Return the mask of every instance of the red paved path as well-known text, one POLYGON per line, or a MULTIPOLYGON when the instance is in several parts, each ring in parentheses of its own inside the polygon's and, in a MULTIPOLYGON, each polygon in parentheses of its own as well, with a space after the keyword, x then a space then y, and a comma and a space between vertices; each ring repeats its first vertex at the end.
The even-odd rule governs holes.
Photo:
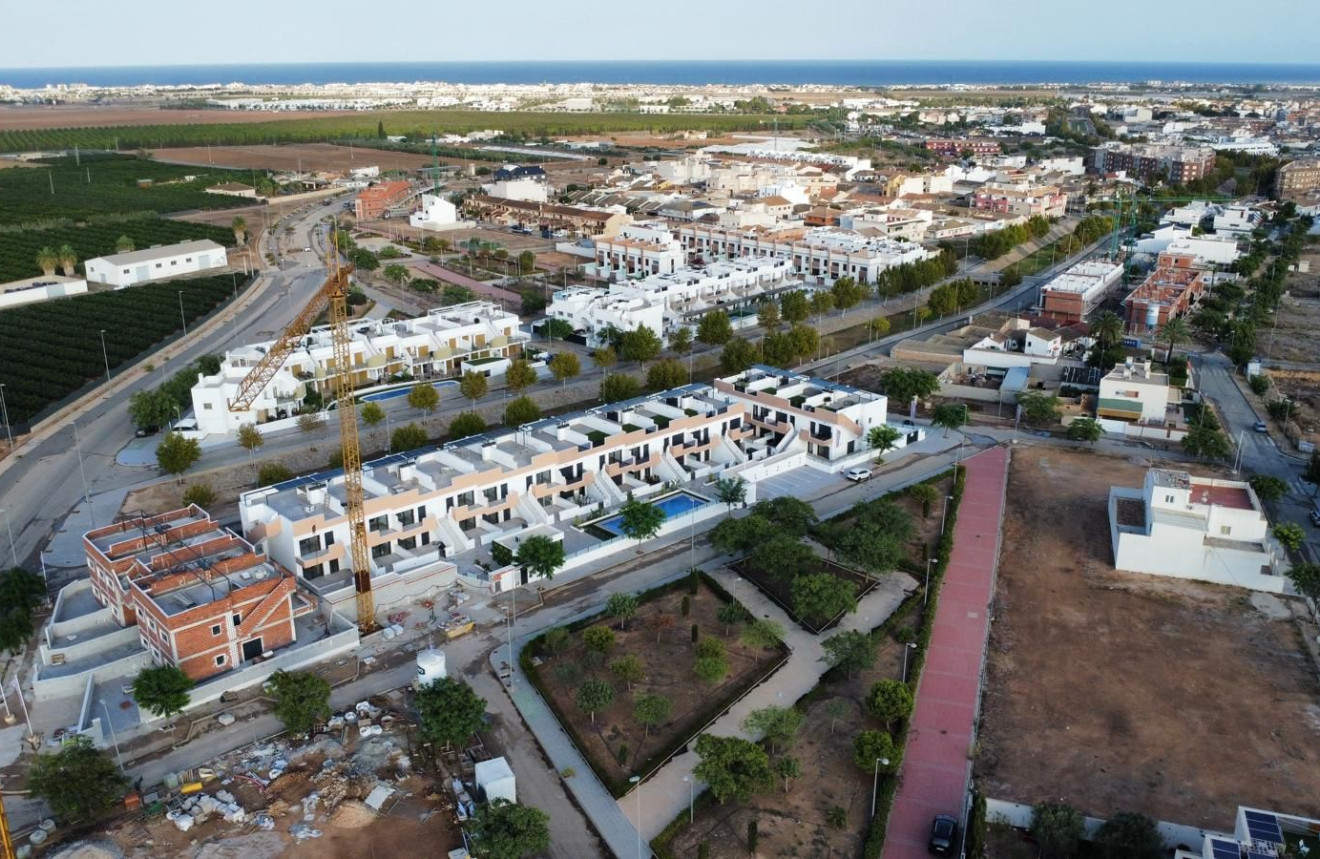
POLYGON ((1008 456, 1006 448, 996 447, 966 459, 966 482, 954 532, 954 548, 941 590, 932 638, 921 677, 897 794, 890 814, 883 859, 915 859, 928 856, 926 847, 933 816, 940 813, 961 817, 970 774, 970 752, 978 702, 1003 507, 1008 456))

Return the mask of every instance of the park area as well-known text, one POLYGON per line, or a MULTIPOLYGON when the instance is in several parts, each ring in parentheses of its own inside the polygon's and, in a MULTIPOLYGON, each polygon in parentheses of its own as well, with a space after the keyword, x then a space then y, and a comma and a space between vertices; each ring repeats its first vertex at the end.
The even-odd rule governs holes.
MULTIPOLYGON (((1013 454, 992 628, 982 730, 975 767, 981 790, 989 797, 1026 803, 1059 799, 1098 818, 1129 810, 1183 824, 1232 832, 1235 809, 1243 805, 1314 817, 1320 813, 1320 716, 1315 665, 1305 649, 1288 600, 1227 587, 1119 572, 1113 569, 1106 501, 1111 485, 1140 486, 1152 462, 1042 446, 1021 447, 1013 454)), ((1215 469, 1194 466, 1194 474, 1211 474, 1215 469)))
POLYGON ((562 724, 608 789, 618 797, 626 793, 632 774, 646 775, 745 692, 781 665, 786 651, 781 643, 764 646, 747 633, 750 624, 744 609, 703 575, 694 590, 689 577, 642 595, 628 620, 607 613, 542 634, 523 654, 524 666, 562 724))

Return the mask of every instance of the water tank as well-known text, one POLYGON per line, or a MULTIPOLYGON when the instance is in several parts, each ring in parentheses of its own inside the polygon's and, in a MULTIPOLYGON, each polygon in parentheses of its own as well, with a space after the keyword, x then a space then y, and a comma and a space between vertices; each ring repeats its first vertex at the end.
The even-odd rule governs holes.
POLYGON ((430 649, 418 652, 416 660, 417 671, 414 681, 414 688, 420 688, 447 677, 446 662, 445 654, 441 651, 430 649))
POLYGON ((1146 321, 1146 325, 1148 329, 1153 330, 1159 327, 1159 313, 1160 307, 1156 304, 1147 304, 1146 321))

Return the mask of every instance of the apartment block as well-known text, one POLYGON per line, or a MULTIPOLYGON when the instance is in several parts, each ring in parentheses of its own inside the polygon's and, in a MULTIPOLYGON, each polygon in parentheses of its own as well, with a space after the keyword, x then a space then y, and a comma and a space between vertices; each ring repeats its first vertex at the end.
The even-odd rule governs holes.
POLYGON ((359 221, 376 220, 385 217, 388 210, 400 205, 412 194, 412 185, 405 181, 384 181, 362 190, 354 200, 354 217, 359 221))
POLYGON ((1124 270, 1122 265, 1096 260, 1087 260, 1072 266, 1047 283, 1041 290, 1041 303, 1044 315, 1069 323, 1082 321, 1091 314, 1112 288, 1122 280, 1124 270))
POLYGON ((947 157, 958 157, 965 151, 970 151, 975 156, 998 155, 1002 149, 998 141, 974 139, 927 139, 925 143, 925 149, 947 157))
POLYGON ((602 237, 595 241, 596 271, 599 276, 616 279, 675 273, 686 262, 682 247, 665 225, 653 223, 627 225, 613 238, 602 237))
MULTIPOLYGON (((407 320, 361 320, 352 325, 352 383, 356 389, 383 384, 394 374, 407 373, 415 379, 441 379, 459 375, 467 363, 480 359, 517 357, 531 337, 520 329, 518 316, 489 301, 477 301, 431 310, 424 316, 407 320)), ((201 377, 191 393, 199 431, 207 433, 230 433, 246 422, 259 424, 292 417, 309 391, 329 397, 334 390, 333 344, 330 326, 313 328, 304 336, 246 411, 230 411, 229 404, 237 395, 242 381, 270 350, 272 342, 253 344, 225 352, 219 374, 201 377)))
POLYGON ((1300 159, 1280 166, 1276 174, 1275 189, 1276 196, 1281 199, 1303 195, 1320 188, 1320 159, 1300 159))
POLYGON ((539 226, 544 232, 562 230, 568 233, 592 236, 613 235, 633 220, 628 214, 601 209, 583 208, 540 202, 508 199, 475 193, 464 200, 463 208, 479 219, 507 225, 539 226))
POLYGON ((1048 218, 1058 218, 1065 216, 1068 196, 1056 186, 1049 185, 1030 188, 1024 190, 995 183, 987 183, 973 193, 970 200, 971 208, 1004 213, 1025 217, 1041 216, 1048 218))
POLYGON ((1127 329, 1133 332, 1154 332, 1170 319, 1183 316, 1190 312, 1213 284, 1213 274, 1197 266, 1197 260, 1195 256, 1164 253, 1157 258, 1157 266, 1137 288, 1124 299, 1125 317, 1127 329))
POLYGON ((1117 365, 1100 381, 1097 413, 1099 417, 1144 424, 1164 424, 1171 408, 1176 410, 1181 398, 1180 389, 1171 386, 1169 375, 1152 370, 1151 361, 1135 362, 1129 358, 1125 363, 1117 365))
POLYGON ((882 271, 904 264, 917 262, 933 257, 934 253, 915 244, 882 237, 867 237, 856 232, 825 227, 803 228, 734 230, 698 224, 680 226, 676 231, 679 241, 690 256, 698 256, 706 260, 736 257, 774 257, 788 260, 805 281, 831 286, 839 277, 850 276, 861 282, 873 283, 882 271))
POLYGON ((1095 172, 1102 174, 1124 172, 1131 177, 1145 180, 1160 177, 1171 183, 1181 184, 1204 177, 1214 164, 1215 154, 1213 149, 1206 147, 1187 147, 1141 144, 1128 145, 1108 144, 1092 149, 1092 166, 1095 172))

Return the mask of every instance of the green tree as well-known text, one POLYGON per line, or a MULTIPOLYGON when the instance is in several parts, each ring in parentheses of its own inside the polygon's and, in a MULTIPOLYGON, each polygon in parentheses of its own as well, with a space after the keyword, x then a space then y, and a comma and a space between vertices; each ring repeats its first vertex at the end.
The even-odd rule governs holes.
POLYGON ((686 385, 689 381, 687 368, 679 361, 673 358, 664 358, 651 365, 647 373, 647 387, 656 391, 661 391, 686 385))
POLYGON ((606 403, 619 402, 635 398, 642 393, 642 386, 636 378, 626 373, 616 373, 605 378, 600 384, 600 399, 606 403))
POLYGON ((820 626, 841 613, 855 611, 857 606, 856 594, 857 586, 855 582, 845 580, 826 573, 814 573, 797 576, 791 584, 791 602, 794 613, 814 626, 820 626))
POLYGON ((199 357, 195 363, 201 376, 212 376, 216 375, 220 372, 222 359, 221 356, 213 354, 207 354, 199 357))
POLYGON ((1156 341, 1167 344, 1165 364, 1167 364, 1172 360, 1174 349, 1179 345, 1186 342, 1190 339, 1190 328, 1186 320, 1180 317, 1173 317, 1160 327, 1156 334, 1156 341))
POLYGON ((415 703, 419 712, 421 733, 427 741, 439 746, 462 745, 484 727, 487 702, 474 691, 469 684, 461 680, 445 677, 436 680, 418 689, 415 696, 415 703))
POLYGON ((130 396, 128 409, 129 415, 136 427, 141 428, 167 426, 176 413, 176 403, 164 390, 157 389, 136 391, 130 396))
POLYGON ((62 744, 58 752, 37 755, 30 767, 27 782, 28 789, 34 795, 44 798, 58 817, 66 821, 84 821, 92 819, 107 811, 118 802, 128 784, 128 780, 116 768, 114 763, 95 749, 89 739, 83 736, 77 736, 62 744))
POLYGON ((759 734, 770 744, 772 756, 781 747, 785 749, 790 747, 794 738, 804 725, 806 718, 802 712, 793 707, 768 706, 751 712, 742 723, 743 730, 752 734, 759 734))
POLYGON ((601 680, 587 680, 578 689, 575 696, 575 702, 580 709, 588 713, 593 724, 596 712, 608 708, 614 701, 614 689, 608 682, 601 680))
POLYGON ((725 344, 732 338, 733 334, 731 321, 727 313, 722 310, 712 310, 704 314, 699 321, 696 336, 697 340, 708 345, 716 346, 725 344))
POLYGON ((784 321, 795 323, 805 321, 811 313, 811 304, 805 293, 799 290, 794 290, 782 295, 780 302, 781 315, 784 321))
POLYGON ((692 345, 692 332, 690 328, 683 326, 671 333, 669 340, 669 346, 670 350, 678 354, 689 352, 692 345))
POLYGON ((42 270, 44 276, 49 277, 54 276, 56 269, 59 264, 59 256, 57 252, 49 246, 43 246, 37 253, 35 259, 36 263, 42 270))
POLYGON ((882 424, 871 427, 867 434, 867 441, 871 449, 878 451, 877 460, 882 459, 884 453, 895 448, 903 435, 899 430, 887 424, 882 424))
POLYGON ((485 432, 486 426, 485 421, 477 412, 466 411, 456 415, 449 425, 448 434, 450 440, 456 440, 485 432))
POLYGON ((1314 563, 1302 563, 1294 566, 1286 573, 1299 593, 1314 600, 1320 599, 1320 564, 1314 563))
POLYGON ((635 616, 639 608, 640 602, 636 595, 624 593, 614 593, 608 598, 605 609, 606 613, 620 621, 622 629, 626 631, 628 621, 635 616))
POLYGON ((898 680, 884 679, 875 682, 870 689, 865 702, 868 711, 889 730, 895 722, 908 718, 913 710, 914 700, 910 687, 905 683, 898 680))
POLYGON ((292 478, 293 474, 289 468, 281 463, 269 463, 261 466, 258 472, 257 480, 258 486, 267 486, 283 482, 292 478))
POLYGON ((217 496, 215 490, 207 483, 193 483, 182 494, 182 499, 185 504, 194 504, 203 508, 208 508, 214 504, 217 496))
POLYGON ((560 352, 552 357, 548 363, 548 367, 556 379, 565 385, 567 381, 579 375, 582 370, 578 356, 571 352, 560 352))
POLYGON ((1069 440, 1082 441, 1093 443, 1099 440, 1103 434, 1103 429, 1097 420, 1091 418, 1081 417, 1073 420, 1069 425, 1066 432, 1066 436, 1069 440))
POLYGON ((476 854, 486 859, 519 859, 548 850, 550 845, 549 815, 537 808, 497 798, 479 809, 468 830, 476 848, 476 854))
POLYGON ((718 682, 724 679, 728 672, 728 664, 726 656, 720 655, 718 656, 706 656, 698 657, 694 664, 694 672, 698 678, 705 682, 712 683, 718 682))
POLYGON ((367 402, 361 409, 360 416, 364 424, 369 428, 374 428, 385 420, 386 415, 382 407, 374 402, 367 402))
POLYGON ((231 226, 237 245, 242 246, 246 244, 247 223, 242 216, 235 216, 231 222, 231 226))
POLYGON ((1288 484, 1282 479, 1270 475, 1259 474, 1249 477, 1249 484, 1261 500, 1267 502, 1276 502, 1288 492, 1288 484))
POLYGON ((1099 312, 1090 326, 1090 333, 1102 350, 1108 350, 1116 347, 1124 334, 1124 326, 1122 318, 1112 311, 1107 310, 1099 312))
POLYGON ((564 319, 556 318, 547 318, 544 322, 542 328, 543 332, 548 339, 553 340, 557 339, 564 340, 573 335, 575 331, 572 325, 564 319))
POLYGON ((571 633, 564 627, 553 627, 545 632, 542 638, 542 649, 551 656, 555 656, 567 649, 571 642, 571 633))
POLYGON ((949 430, 962 427, 967 423, 968 415, 968 410, 965 405, 952 403, 944 403, 939 405, 933 410, 931 422, 933 426, 944 427, 944 434, 947 438, 949 430))
POLYGON ((158 465, 163 472, 175 476, 181 475, 200 459, 202 454, 198 440, 185 438, 180 432, 171 432, 166 434, 156 449, 156 457, 158 465))
POLYGON ((734 506, 744 504, 747 492, 747 483, 743 478, 735 476, 727 478, 720 478, 715 481, 714 486, 715 495, 718 501, 725 504, 730 514, 734 506))
POLYGON ((537 372, 526 359, 519 358, 512 361, 505 374, 505 385, 516 394, 535 383, 537 379, 537 372))
POLYGON ((1048 857, 1067 857, 1075 854, 1084 829, 1082 816, 1077 810, 1061 802, 1048 801, 1039 803, 1033 807, 1033 817, 1030 831, 1044 855, 1048 857))
POLYGON ((891 774, 897 771, 901 762, 903 747, 895 742, 889 733, 883 731, 863 730, 857 735, 854 741, 853 759, 856 766, 870 773, 878 768, 879 772, 891 774))
POLYGON ((410 271, 406 266, 399 264, 389 264, 384 267, 382 274, 387 280, 396 285, 402 285, 410 278, 410 271))
POLYGON ((1299 552, 1307 534, 1303 527, 1297 523, 1285 522, 1276 524, 1273 529, 1274 536, 1285 549, 1293 554, 1299 552))
POLYGON ((876 644, 866 633, 853 630, 835 634, 822 642, 823 655, 822 659, 834 670, 842 669, 851 678, 857 671, 873 667, 876 657, 876 644))
POLYGON ((315 725, 328 721, 331 714, 329 702, 331 688, 329 683, 319 675, 309 672, 287 672, 279 669, 265 684, 274 700, 273 712, 292 734, 308 734, 315 725))
MULTIPOLYGON (((1232 446, 1228 439, 1218 427, 1217 421, 1198 421, 1189 430, 1181 442, 1185 451, 1199 459, 1226 459, 1233 455, 1232 446)), ((1209 414, 1208 410, 1203 410, 1202 415, 1209 414)))
POLYGON ((192 680, 180 669, 172 665, 149 666, 141 670, 132 683, 132 694, 138 705, 159 718, 168 719, 185 709, 190 702, 190 691, 194 685, 192 680))
POLYGON ((533 251, 527 250, 522 252, 518 256, 518 267, 519 273, 524 275, 529 274, 535 269, 536 254, 533 251))
POLYGON ((395 453, 415 449, 426 445, 429 440, 425 429, 413 423, 410 423, 394 430, 391 436, 391 442, 390 449, 395 453))
POLYGON ((842 531, 836 538, 833 546, 840 558, 850 565, 876 574, 893 570, 907 555, 906 536, 889 531, 881 524, 874 522, 855 522, 852 527, 842 531))
POLYGON ((1018 395, 1017 403, 1021 410, 1022 416, 1029 424, 1037 425, 1058 420, 1061 403, 1060 398, 1042 391, 1027 391, 1018 395))
POLYGON ((439 406, 440 398, 437 388, 429 382, 419 382, 412 387, 407 396, 407 401, 409 406, 430 415, 435 412, 439 406))
POLYGON ((1154 820, 1140 813, 1120 812, 1111 817, 1098 828, 1092 842, 1099 848, 1102 859, 1161 859, 1166 853, 1163 842, 1154 820))
POLYGON ((655 537, 667 517, 666 512, 659 507, 636 499, 630 495, 620 509, 620 529, 624 535, 639 542, 655 537))
POLYGON ((748 553, 762 543, 770 540, 774 534, 774 527, 766 518, 754 514, 741 519, 729 518, 721 522, 710 533, 708 538, 711 545, 722 552, 730 554, 748 553))
POLYGON ((635 330, 624 333, 620 340, 619 353, 622 360, 645 362, 652 360, 660 354, 663 344, 655 332, 647 326, 641 325, 635 330))
POLYGON ((835 306, 834 299, 831 293, 826 291, 818 291, 812 294, 810 301, 812 313, 818 317, 828 314, 835 306))
POLYGON ((937 374, 915 368, 895 367, 884 372, 881 376, 881 387, 893 406, 901 407, 907 405, 913 398, 922 399, 932 396, 939 391, 940 385, 937 374))
POLYGON ((830 291, 833 306, 843 311, 847 311, 858 304, 866 295, 867 290, 849 275, 836 280, 830 291))
POLYGON ((891 322, 886 316, 877 316, 868 323, 868 327, 871 333, 876 337, 884 337, 891 331, 891 322))
POLYGON ((43 578, 20 567, 14 566, 0 574, 0 647, 9 652, 16 654, 22 651, 28 639, 32 636, 34 625, 32 613, 36 606, 47 599, 46 583, 43 578))
POLYGON ((608 626, 593 626, 584 631, 582 637, 584 645, 588 651, 604 654, 609 652, 615 645, 616 639, 615 633, 608 626))
POLYGON ((754 795, 770 788, 773 784, 774 775, 771 769, 769 757, 763 748, 756 743, 737 737, 723 737, 703 733, 696 739, 695 750, 700 759, 694 770, 694 775, 708 785, 712 795, 722 804, 729 800, 746 801, 754 795))
POLYGON ((505 426, 520 426, 539 420, 541 416, 541 410, 534 400, 529 396, 524 395, 513 399, 506 405, 503 418, 505 426))
POLYGON ((135 250, 135 243, 133 239, 125 235, 121 235, 117 240, 115 244, 115 253, 127 253, 135 250))
POLYGON ((922 482, 908 487, 906 491, 908 495, 921 503, 922 507, 922 518, 929 518, 934 502, 939 499, 940 492, 934 485, 922 482))
POLYGON ((633 715, 634 719, 644 727, 644 736, 649 735, 649 729, 663 724, 669 719, 672 707, 670 699, 662 695, 656 694, 640 694, 635 697, 633 715))
POLYGON ((812 548, 789 534, 779 533, 767 540, 756 544, 749 556, 750 565, 760 571, 784 580, 793 580, 808 573, 817 567, 818 561, 812 548))
POLYGON ((820 344, 820 337, 816 329, 801 323, 794 323, 785 335, 793 355, 800 360, 813 356, 818 352, 820 344))
POLYGON ((734 374, 743 372, 757 362, 757 347, 747 340, 742 338, 731 338, 724 346, 720 355, 720 362, 721 368, 725 373, 734 374))
POLYGON ((799 762, 795 758, 788 756, 780 757, 774 764, 775 773, 783 780, 785 794, 788 793, 790 780, 801 777, 801 767, 799 762))
POLYGON ((264 445, 264 436, 254 423, 246 423, 239 426, 237 437, 238 444, 251 454, 264 445))
POLYGON ((731 600, 720 605, 716 613, 716 619, 725 626, 724 635, 729 636, 733 625, 741 622, 748 617, 746 610, 740 603, 731 600))
POLYGON ((462 375, 459 385, 461 395, 473 403, 487 394, 488 388, 488 381, 486 375, 480 372, 469 370, 462 375))
POLYGON ((781 323, 781 314, 779 306, 770 299, 761 303, 758 308, 758 324, 768 332, 777 330, 781 323))
POLYGON ((774 621, 763 618, 757 618, 750 621, 744 626, 740 635, 740 641, 746 646, 758 652, 757 658, 759 662, 759 651, 775 647, 782 643, 784 635, 783 627, 774 621))
POLYGON ((618 359, 616 351, 610 346, 603 346, 594 350, 591 357, 595 366, 607 374, 610 368, 616 365, 618 359))
POLYGON ((565 551, 562 543, 544 535, 532 535, 521 542, 515 555, 515 563, 527 570, 536 577, 551 580, 555 573, 565 562, 565 551))
POLYGON ((611 672, 626 684, 627 688, 631 690, 633 684, 640 681, 645 675, 645 665, 639 656, 630 654, 612 663, 610 667, 611 672))

